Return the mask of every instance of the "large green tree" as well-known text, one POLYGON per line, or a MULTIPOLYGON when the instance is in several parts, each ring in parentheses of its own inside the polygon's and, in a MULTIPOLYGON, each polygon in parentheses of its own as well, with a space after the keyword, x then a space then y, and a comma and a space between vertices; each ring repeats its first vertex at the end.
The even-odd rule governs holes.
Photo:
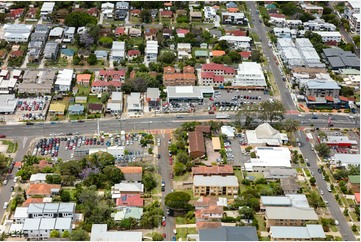
POLYGON ((260 113, 259 118, 260 118, 265 121, 268 121, 272 123, 275 120, 282 120, 284 115, 286 111, 281 101, 275 100, 271 101, 265 101, 260 103, 260 107, 262 111, 260 113))
POLYGON ((288 132, 293 132, 297 131, 300 125, 300 122, 298 120, 292 119, 286 119, 285 121, 284 119, 283 125, 284 129, 288 132))
POLYGON ((315 149, 321 157, 327 157, 329 156, 331 151, 330 148, 327 144, 323 143, 315 145, 315 149))
POLYGON ((170 208, 172 209, 181 210, 188 210, 192 208, 192 207, 189 203, 191 197, 190 196, 190 195, 184 192, 170 192, 165 198, 165 205, 170 208))
POLYGON ((80 27, 85 26, 88 24, 96 24, 97 22, 97 18, 91 15, 86 12, 82 11, 73 11, 65 17, 65 21, 64 24, 68 26, 75 27, 80 27))

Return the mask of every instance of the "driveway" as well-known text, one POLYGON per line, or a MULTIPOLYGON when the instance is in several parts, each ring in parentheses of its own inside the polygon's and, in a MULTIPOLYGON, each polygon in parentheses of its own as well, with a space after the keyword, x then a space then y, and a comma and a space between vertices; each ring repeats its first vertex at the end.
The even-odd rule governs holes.
POLYGON ((221 27, 220 22, 221 20, 219 15, 216 15, 216 19, 214 23, 214 27, 218 27, 216 28, 221 27))

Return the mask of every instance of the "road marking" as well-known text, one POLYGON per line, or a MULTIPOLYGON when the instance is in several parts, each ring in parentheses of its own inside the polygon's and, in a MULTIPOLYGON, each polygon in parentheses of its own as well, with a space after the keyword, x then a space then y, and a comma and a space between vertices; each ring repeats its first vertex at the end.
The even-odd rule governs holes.
POLYGON ((23 141, 23 148, 25 148, 26 143, 27 139, 27 136, 24 136, 23 141))

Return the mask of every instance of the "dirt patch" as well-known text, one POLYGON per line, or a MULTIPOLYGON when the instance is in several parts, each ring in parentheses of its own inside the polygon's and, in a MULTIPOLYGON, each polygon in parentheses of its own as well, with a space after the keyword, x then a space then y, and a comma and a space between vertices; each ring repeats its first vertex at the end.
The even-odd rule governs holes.
POLYGON ((212 162, 216 162, 216 159, 221 156, 220 155, 219 152, 214 151, 213 148, 212 141, 210 139, 206 139, 205 141, 206 145, 206 150, 208 158, 208 160, 204 161, 203 162, 208 165, 211 165, 212 162))

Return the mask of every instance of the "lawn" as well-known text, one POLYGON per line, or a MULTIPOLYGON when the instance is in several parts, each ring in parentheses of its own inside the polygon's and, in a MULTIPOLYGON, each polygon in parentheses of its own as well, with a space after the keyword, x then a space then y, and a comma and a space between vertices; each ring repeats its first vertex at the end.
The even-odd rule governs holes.
POLYGON ((311 177, 311 173, 310 173, 309 169, 305 168, 304 170, 307 177, 311 177))
POLYGON ((27 66, 29 68, 38 68, 39 67, 39 63, 27 63, 26 67, 27 66))
POLYGON ((86 116, 84 115, 69 115, 69 119, 72 120, 82 120, 86 118, 86 116))
POLYGON ((8 153, 14 153, 16 152, 18 148, 18 144, 7 140, 3 140, 2 143, 2 144, 7 145, 8 145, 7 152, 8 153))
POLYGON ((78 96, 87 96, 89 95, 91 90, 90 86, 86 87, 88 86, 81 85, 77 85, 78 89, 77 97, 78 96))
POLYGON ((337 232, 338 230, 336 225, 330 225, 330 227, 332 231, 333 232, 337 232))
POLYGON ((64 189, 70 193, 70 198, 71 196, 70 200, 72 201, 76 201, 76 196, 75 198, 76 190, 77 189, 64 189))
POLYGON ((134 24, 140 24, 142 22, 141 19, 142 18, 136 17, 131 16, 130 18, 130 22, 134 24))
POLYGON ((249 172, 248 171, 247 176, 251 176, 255 178, 253 179, 257 179, 256 180, 264 177, 263 176, 261 173, 255 172, 249 172))
POLYGON ((197 233, 196 228, 177 228, 177 236, 176 234, 177 239, 182 238, 182 239, 186 239, 187 238, 187 234, 195 234, 197 233))
POLYGON ((144 38, 140 37, 133 37, 129 39, 129 45, 138 46, 141 44, 144 44, 144 38))
POLYGON ((174 179, 172 180, 177 181, 184 181, 188 180, 191 173, 189 172, 185 173, 184 175, 180 176, 174 176, 174 179))
POLYGON ((176 217, 176 224, 186 224, 185 218, 181 217, 176 217))
POLYGON ((349 214, 352 218, 353 221, 357 221, 357 216, 355 212, 354 211, 350 211, 349 214))
POLYGON ((255 217, 257 219, 259 227, 259 231, 263 231, 265 232, 267 231, 265 226, 264 224, 264 220, 263 215, 256 214, 255 217))
POLYGON ((102 103, 100 98, 99 100, 97 96, 98 95, 89 95, 88 98, 88 103, 102 103))

